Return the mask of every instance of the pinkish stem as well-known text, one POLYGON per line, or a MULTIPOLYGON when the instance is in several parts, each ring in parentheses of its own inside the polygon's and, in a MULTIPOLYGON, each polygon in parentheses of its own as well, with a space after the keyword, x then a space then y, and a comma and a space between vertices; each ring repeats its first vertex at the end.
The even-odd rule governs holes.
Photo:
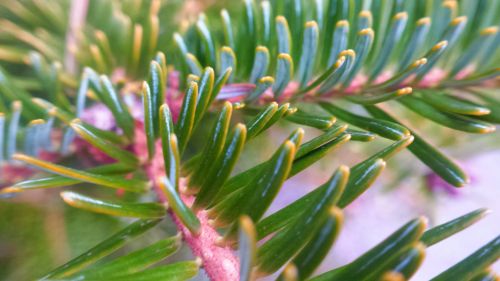
MULTIPOLYGON (((220 237, 219 233, 207 222, 209 221, 205 209, 196 213, 201 225, 201 233, 197 236, 193 235, 179 220, 175 215, 171 213, 173 219, 183 234, 184 239, 191 249, 194 255, 202 259, 204 268, 211 280, 226 280, 230 281, 239 279, 239 260, 232 249, 229 247, 222 247, 216 244, 220 237)), ((194 200, 194 197, 190 196, 189 197, 183 196, 183 199, 186 204, 191 205, 194 200)))
MULTIPOLYGON (((221 237, 217 231, 209 224, 209 220, 207 216, 206 211, 202 210, 196 214, 200 222, 201 230, 198 236, 192 234, 183 224, 173 212, 169 212, 174 221, 181 232, 184 239, 194 255, 202 260, 202 265, 210 279, 216 281, 228 281, 239 280, 239 259, 233 250, 229 247, 221 247, 217 243, 221 237)), ((155 183, 157 178, 165 177, 164 161, 162 152, 161 141, 157 141, 155 153, 153 158, 145 167, 149 177, 155 183)), ((147 156, 146 141, 146 137, 141 123, 137 122, 136 131, 135 133, 136 137, 134 148, 136 155, 143 156, 147 156)), ((181 196, 186 205, 191 206, 194 200, 194 196, 182 195, 181 196)), ((155 190, 161 202, 166 202, 165 196, 156 185, 155 190)), ((182 178, 180 182, 181 187, 186 185, 186 179, 182 178)), ((184 191, 184 188, 179 189, 184 191)))
POLYGON ((77 35, 80 31, 85 22, 86 17, 88 8, 88 0, 72 0, 71 5, 69 19, 69 26, 66 35, 66 44, 64 64, 67 71, 72 74, 76 74, 77 70, 76 59, 72 50, 77 48, 78 44, 77 39, 77 35))

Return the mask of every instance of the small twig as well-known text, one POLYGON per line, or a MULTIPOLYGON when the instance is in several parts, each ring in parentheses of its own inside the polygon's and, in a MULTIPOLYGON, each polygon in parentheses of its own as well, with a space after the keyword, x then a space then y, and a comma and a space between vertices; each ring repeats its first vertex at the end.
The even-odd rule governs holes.
MULTIPOLYGON (((184 240, 196 257, 201 259, 203 268, 204 268, 210 280, 226 280, 228 281, 239 280, 239 260, 233 249, 228 246, 219 245, 219 241, 221 237, 215 228, 211 226, 205 211, 198 211, 197 216, 201 225, 201 230, 199 235, 192 234, 189 230, 177 217, 172 211, 170 214, 182 235, 184 240)), ((162 151, 161 141, 157 141, 156 146, 155 153, 152 160, 146 164, 145 169, 148 175, 151 179, 155 179, 165 177, 165 172, 164 161, 162 151)), ((147 151, 144 130, 141 126, 136 126, 136 131, 135 135, 136 139, 134 149, 136 154, 141 155, 146 155, 147 151)), ((165 196, 159 188, 155 188, 156 194, 161 202, 166 202, 165 196)), ((183 200, 189 207, 194 201, 194 197, 182 195, 183 200)), ((179 190, 184 190, 183 186, 185 186, 187 181, 183 178, 181 180, 179 190)))
POLYGON ((88 5, 88 0, 72 0, 71 5, 69 17, 69 22, 68 29, 66 35, 65 52, 64 65, 66 70, 72 75, 76 74, 77 70, 77 64, 76 59, 74 54, 71 50, 78 46, 77 37, 76 35, 84 24, 87 15, 88 5))

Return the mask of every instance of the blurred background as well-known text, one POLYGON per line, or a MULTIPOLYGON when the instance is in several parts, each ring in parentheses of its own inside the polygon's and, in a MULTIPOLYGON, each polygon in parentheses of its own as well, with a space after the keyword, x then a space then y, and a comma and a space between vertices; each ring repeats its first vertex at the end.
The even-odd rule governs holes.
MULTIPOLYGON (((407 221, 420 215, 428 216, 430 226, 442 223, 478 208, 489 208, 492 212, 487 217, 468 229, 430 248, 422 268, 412 280, 426 280, 459 261, 495 237, 500 231, 500 163, 500 140, 498 132, 479 139, 435 126, 415 115, 405 113, 417 131, 429 136, 429 141, 459 161, 472 177, 471 184, 461 189, 455 189, 435 181, 431 173, 406 150, 388 162, 388 166, 376 184, 346 209, 344 226, 330 254, 318 271, 347 263, 382 240, 407 221)), ((0 198, 0 280, 32 280, 93 246, 121 228, 131 221, 91 213, 68 207, 59 197, 60 189, 30 191, 11 198, 0 198)), ((269 213, 273 212, 308 192, 328 179, 339 164, 353 165, 390 143, 384 139, 378 138, 370 144, 351 143, 332 153, 310 168, 294 177, 287 182, 269 213)), ((239 164, 237 172, 264 160, 295 127, 285 122, 277 129, 266 133, 251 143, 245 153, 245 162, 239 164)), ((186 1, 172 0, 173 4, 181 10, 165 20, 182 26, 202 12, 218 13, 222 6, 229 10, 237 10, 241 1, 190 0, 186 1)), ((115 256, 143 246, 175 232, 167 221, 113 255, 115 256)), ((184 259, 190 255, 189 249, 184 249, 166 261, 184 259)), ((91 192, 110 198, 117 196, 113 192, 93 188, 91 192)), ((318 131, 306 129, 306 140, 317 135, 318 131)), ((88 186, 81 184, 70 189, 85 190, 88 186)), ((151 198, 128 198, 126 193, 125 199, 151 200, 151 198)), ((500 263, 496 262, 494 269, 500 272, 500 263)), ((0 6, 0 17, 4 17, 5 13, 0 6)), ((12 0, 0 0, 1 5, 12 0)), ((171 38, 169 33, 162 38, 171 38)), ((198 280, 205 280, 201 274, 198 280)))

